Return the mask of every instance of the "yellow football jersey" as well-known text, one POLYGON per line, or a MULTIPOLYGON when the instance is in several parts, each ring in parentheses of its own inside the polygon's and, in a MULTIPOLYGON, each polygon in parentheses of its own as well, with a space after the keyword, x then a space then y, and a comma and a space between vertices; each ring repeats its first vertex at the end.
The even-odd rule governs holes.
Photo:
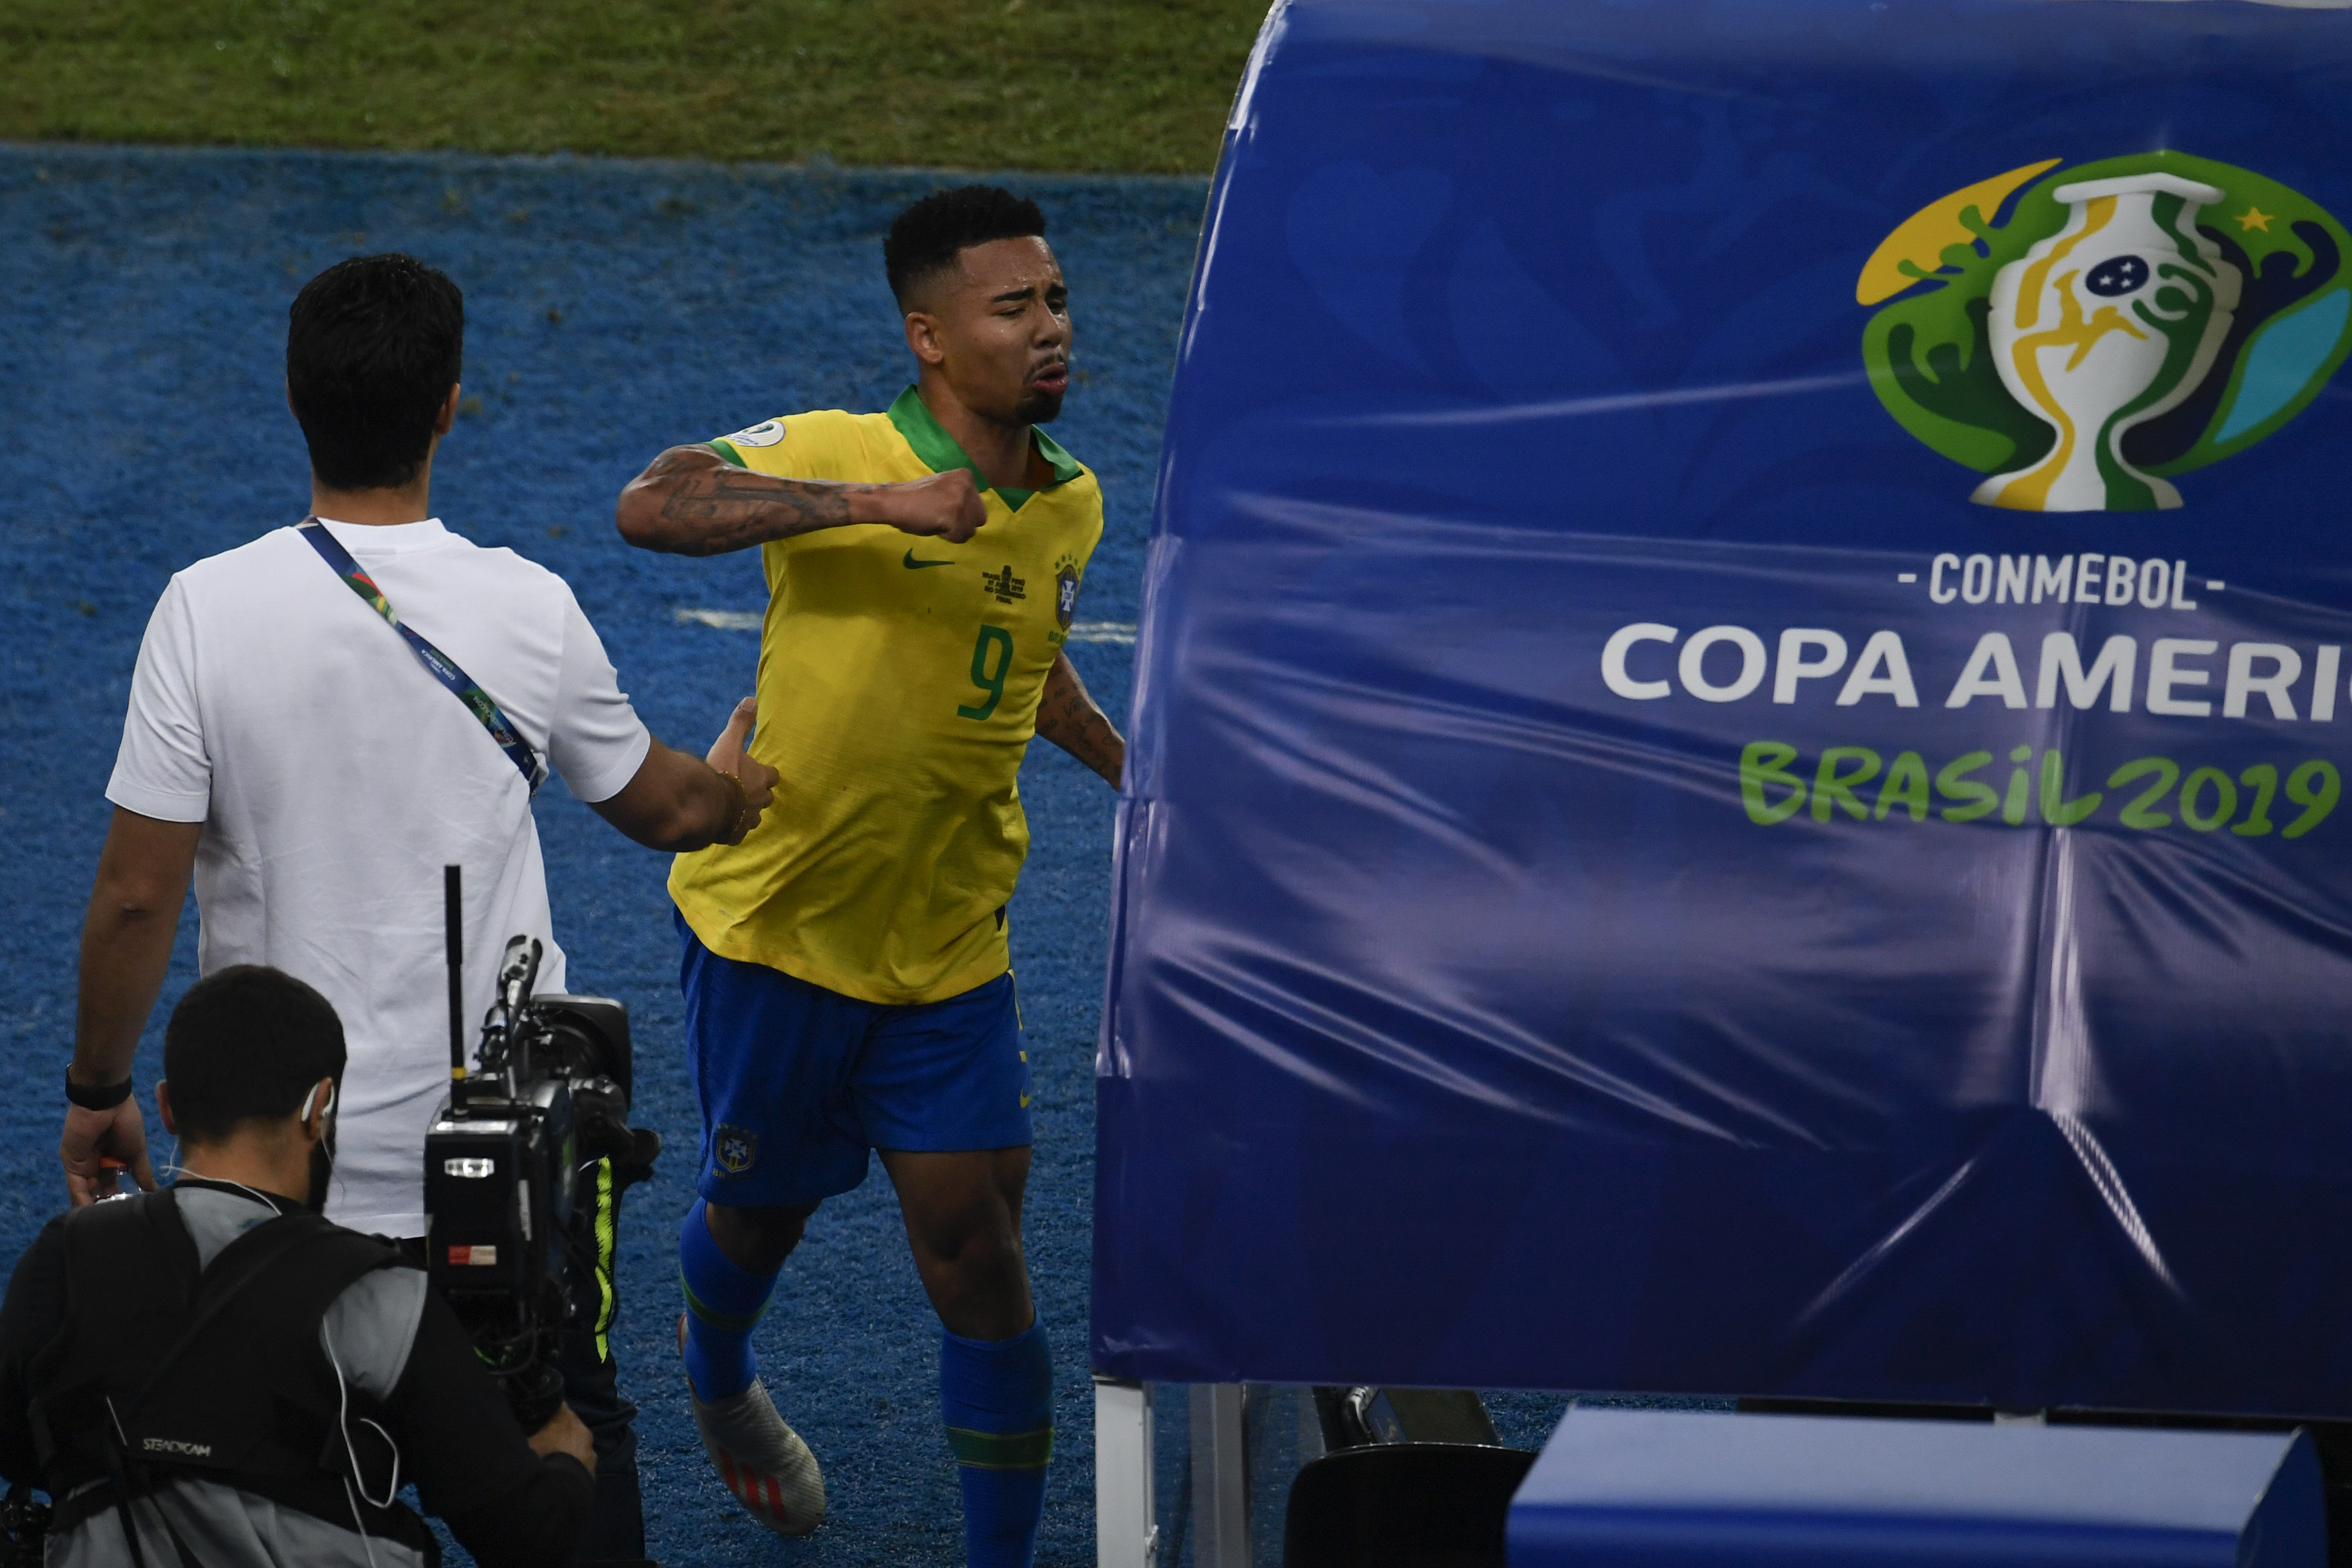
MULTIPOLYGON (((1073 619, 1078 586, 1104 525, 1097 477, 1039 430, 1035 440, 1055 479, 1038 492, 983 490, 988 521, 962 546, 909 535, 880 524, 820 529, 761 547, 769 592, 756 682, 761 708, 751 755, 779 773, 774 801, 745 842, 677 856, 668 886, 684 919, 714 954, 763 965, 848 996, 887 1005, 939 1001, 990 981, 1009 967, 1003 915, 1029 843, 1016 781, 1047 675, 1073 619)), ((972 464, 909 387, 884 414, 818 411, 771 421, 710 444, 731 460, 761 473, 800 478, 890 483, 972 464)))

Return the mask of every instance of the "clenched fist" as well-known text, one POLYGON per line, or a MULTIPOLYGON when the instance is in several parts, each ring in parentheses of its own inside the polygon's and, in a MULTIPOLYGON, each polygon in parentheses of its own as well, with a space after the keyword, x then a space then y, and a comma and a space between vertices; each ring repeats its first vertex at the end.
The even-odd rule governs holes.
POLYGON ((986 520, 986 508, 969 470, 958 467, 918 479, 882 486, 876 494, 885 514, 882 519, 903 532, 960 544, 971 538, 986 520))

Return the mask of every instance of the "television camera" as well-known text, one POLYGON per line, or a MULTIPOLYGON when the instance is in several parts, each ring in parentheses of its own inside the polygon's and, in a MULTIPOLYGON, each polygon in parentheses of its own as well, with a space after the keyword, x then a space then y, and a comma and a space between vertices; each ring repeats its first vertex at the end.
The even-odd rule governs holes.
POLYGON ((601 1159, 612 1160, 615 1189, 647 1174, 661 1143, 656 1133, 626 1125, 633 1064, 626 1009, 608 998, 533 993, 543 948, 535 938, 517 935, 505 946, 493 1000, 484 1019, 474 1068, 465 1061, 459 868, 444 873, 452 1082, 426 1132, 424 1184, 428 1276, 457 1314, 527 1431, 535 1431, 554 1415, 563 1393, 557 1352, 562 1331, 593 1316, 598 1291, 580 1288, 595 1278, 594 1239, 582 1233, 581 1216, 593 1214, 594 1173, 601 1159))

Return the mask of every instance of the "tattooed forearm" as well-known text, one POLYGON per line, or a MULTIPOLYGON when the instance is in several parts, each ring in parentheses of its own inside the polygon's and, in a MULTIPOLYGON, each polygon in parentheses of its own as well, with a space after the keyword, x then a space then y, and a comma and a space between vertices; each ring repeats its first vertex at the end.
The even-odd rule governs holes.
POLYGON ((1066 751, 1117 788, 1120 782, 1125 747, 1123 739, 1093 700, 1066 653, 1059 653, 1050 670, 1036 722, 1036 732, 1066 751))
POLYGON ((789 480, 721 469, 686 475, 665 495, 659 515, 679 539, 679 553, 719 554, 814 529, 842 525, 850 521, 846 486, 829 482, 789 480))
POLYGON ((683 447, 664 452, 621 494, 616 518, 621 532, 631 544, 659 551, 697 557, 723 553, 851 521, 851 495, 866 486, 834 482, 780 478, 737 468, 705 448, 683 447))

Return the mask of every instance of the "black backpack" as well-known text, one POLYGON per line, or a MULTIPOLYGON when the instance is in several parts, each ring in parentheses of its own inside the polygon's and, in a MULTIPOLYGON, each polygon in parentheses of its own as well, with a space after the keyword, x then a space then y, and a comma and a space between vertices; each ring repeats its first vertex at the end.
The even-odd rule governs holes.
MULTIPOLYGON (((304 1211, 278 1215, 236 1238, 204 1269, 170 1191, 140 1194, 74 1211, 62 1226, 67 1284, 62 1329, 27 1366, 32 1432, 59 1534, 111 1508, 120 1513, 133 1561, 146 1568, 129 1506, 171 1477, 208 1478, 338 1525, 354 1525, 439 1559, 433 1535, 409 1509, 372 1507, 362 1494, 385 1495, 386 1440, 363 1420, 374 1403, 344 1385, 320 1344, 324 1311, 352 1282, 378 1269, 410 1266, 389 1246, 304 1211)), ((198 1568, 166 1518, 183 1568, 198 1568)))

